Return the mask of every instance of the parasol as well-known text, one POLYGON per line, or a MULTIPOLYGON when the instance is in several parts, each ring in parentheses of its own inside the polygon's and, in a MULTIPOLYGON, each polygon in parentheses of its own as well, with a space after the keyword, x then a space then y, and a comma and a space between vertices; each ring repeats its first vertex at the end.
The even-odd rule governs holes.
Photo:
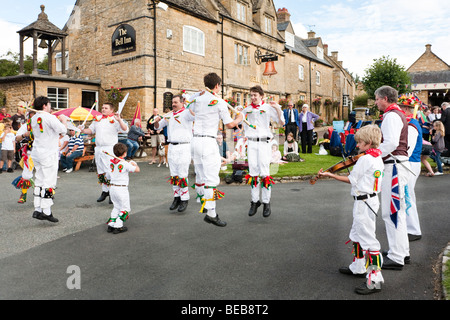
POLYGON ((62 115, 64 115, 75 121, 84 121, 88 116, 87 121, 91 121, 95 117, 99 115, 101 115, 101 113, 95 110, 90 111, 88 108, 78 107, 74 107, 76 108, 71 108, 60 110, 52 114, 57 116, 62 115), (89 116, 89 112, 91 112, 90 114, 89 116))

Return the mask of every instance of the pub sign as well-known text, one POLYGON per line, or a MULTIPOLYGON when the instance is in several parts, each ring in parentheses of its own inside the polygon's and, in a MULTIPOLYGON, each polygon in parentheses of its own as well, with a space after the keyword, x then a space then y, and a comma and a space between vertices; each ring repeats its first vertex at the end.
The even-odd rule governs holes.
POLYGON ((116 28, 113 34, 112 39, 112 54, 113 56, 134 51, 136 51, 136 34, 135 29, 131 26, 127 24, 123 24, 116 28))

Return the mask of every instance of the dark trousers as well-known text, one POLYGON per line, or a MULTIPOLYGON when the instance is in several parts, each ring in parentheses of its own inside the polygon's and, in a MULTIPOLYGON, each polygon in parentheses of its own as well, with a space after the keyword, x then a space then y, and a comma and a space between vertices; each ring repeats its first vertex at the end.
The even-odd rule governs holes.
POLYGON ((295 122, 291 122, 291 123, 286 124, 285 131, 285 136, 287 139, 287 135, 291 132, 293 133, 294 140, 297 140, 297 124, 295 122))
POLYGON ((313 130, 307 130, 307 123, 302 123, 302 130, 300 133, 301 139, 301 143, 302 153, 312 153, 312 144, 313 130))

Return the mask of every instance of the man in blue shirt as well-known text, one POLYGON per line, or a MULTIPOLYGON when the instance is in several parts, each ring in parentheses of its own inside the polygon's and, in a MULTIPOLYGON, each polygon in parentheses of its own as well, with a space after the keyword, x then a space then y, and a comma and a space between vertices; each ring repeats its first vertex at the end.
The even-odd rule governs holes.
POLYGON ((80 135, 75 135, 75 128, 69 128, 69 137, 70 135, 68 146, 67 153, 61 155, 61 162, 64 172, 69 173, 73 171, 73 165, 74 159, 82 156, 84 148, 84 142, 80 135))
POLYGON ((294 138, 297 142, 297 134, 298 128, 297 124, 298 120, 298 111, 294 106, 293 102, 289 100, 288 105, 288 109, 283 110, 285 121, 285 136, 287 139, 287 135, 291 132, 293 133, 294 138))

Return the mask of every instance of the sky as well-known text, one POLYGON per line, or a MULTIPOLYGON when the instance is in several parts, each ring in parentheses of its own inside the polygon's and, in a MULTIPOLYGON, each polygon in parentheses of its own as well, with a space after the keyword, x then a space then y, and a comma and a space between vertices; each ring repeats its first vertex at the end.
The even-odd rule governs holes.
MULTIPOLYGON (((450 1, 446 0, 309 0, 274 0, 276 9, 286 7, 291 15, 291 21, 294 27, 296 35, 303 38, 307 38, 307 31, 313 30, 317 37, 321 37, 324 44, 328 44, 329 52, 338 51, 338 55, 343 64, 353 75, 363 77, 367 68, 372 64, 373 60, 386 56, 397 59, 398 63, 406 68, 412 65, 424 52, 426 44, 432 44, 432 51, 450 65, 450 1)), ((0 0, 0 35, 0 56, 4 55, 9 50, 19 53, 19 38, 17 31, 35 21, 39 13, 41 4, 47 6, 45 10, 51 22, 60 28, 64 26, 68 19, 76 1, 72 0, 0 0)), ((25 41, 25 54, 32 54, 32 39, 25 41)), ((39 50, 39 54, 45 55, 45 50, 39 50)))

